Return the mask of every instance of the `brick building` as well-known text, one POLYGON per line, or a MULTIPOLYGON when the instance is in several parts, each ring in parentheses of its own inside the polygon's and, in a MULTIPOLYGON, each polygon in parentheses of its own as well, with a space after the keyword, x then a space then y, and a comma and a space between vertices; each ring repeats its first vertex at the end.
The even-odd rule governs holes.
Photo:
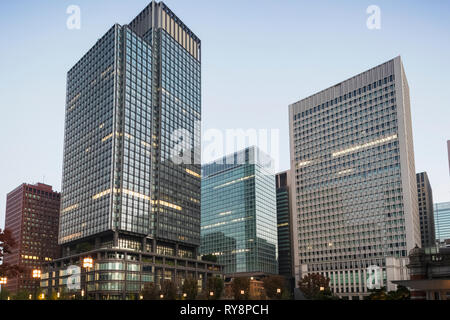
POLYGON ((39 183, 35 185, 27 184, 22 184, 7 195, 6 213, 5 220, 5 229, 11 230, 16 245, 10 254, 5 254, 4 263, 11 265, 20 265, 25 271, 20 277, 13 279, 9 279, 6 287, 8 291, 15 293, 22 290, 31 291, 37 286, 39 286, 38 280, 32 279, 32 269, 40 269, 43 263, 59 257, 59 247, 57 241, 58 227, 60 204, 60 193, 53 191, 52 186, 39 183))

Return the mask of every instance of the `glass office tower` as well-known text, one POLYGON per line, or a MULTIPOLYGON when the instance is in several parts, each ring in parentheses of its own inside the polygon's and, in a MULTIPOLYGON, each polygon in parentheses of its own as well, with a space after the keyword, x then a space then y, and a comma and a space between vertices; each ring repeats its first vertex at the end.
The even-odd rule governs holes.
POLYGON ((216 255, 219 263, 224 265, 224 274, 229 275, 240 273, 261 273, 276 274, 278 270, 277 261, 277 228, 275 183, 274 174, 269 170, 271 166, 270 159, 255 147, 251 147, 228 156, 211 163, 202 166, 202 209, 201 234, 202 238, 201 251, 203 255, 216 255))
POLYGON ((416 245, 421 246, 419 218, 408 83, 400 56, 306 98, 289 106, 290 139, 294 226, 294 255, 297 280, 308 273, 320 273, 330 278, 332 291, 344 298, 362 299, 370 289, 384 286, 389 290, 396 289, 391 280, 406 280, 408 276, 406 267, 408 254, 416 245))
MULTIPOLYGON (((115 24, 67 74, 67 97, 61 215, 58 241, 63 247, 63 257, 70 257, 90 250, 114 249, 113 257, 123 257, 125 250, 133 260, 143 261, 141 253, 149 254, 144 259, 155 264, 166 262, 161 256, 170 257, 171 268, 147 266, 147 278, 158 283, 163 280, 187 276, 179 268, 197 268, 197 250, 200 243, 200 201, 201 181, 200 170, 201 72, 201 40, 163 3, 152 2, 128 25, 115 24)), ((110 288, 115 288, 121 298, 131 292, 137 292, 144 282, 112 283, 110 288)), ((103 296, 103 291, 94 286, 92 290, 103 296)), ((144 266, 140 265, 132 270, 140 271, 144 266)), ((102 253, 94 254, 103 260, 102 253)))
POLYGON ((435 228, 436 238, 440 243, 444 243, 446 240, 450 240, 450 202, 444 202, 442 203, 438 203, 434 204, 434 210, 435 228))

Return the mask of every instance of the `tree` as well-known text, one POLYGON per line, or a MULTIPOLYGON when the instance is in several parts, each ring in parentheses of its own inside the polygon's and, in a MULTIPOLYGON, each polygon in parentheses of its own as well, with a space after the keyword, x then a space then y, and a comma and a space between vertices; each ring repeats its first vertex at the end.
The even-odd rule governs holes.
POLYGON ((218 277, 211 277, 207 279, 206 289, 207 299, 210 300, 219 300, 222 296, 223 291, 224 287, 224 282, 222 278, 218 277), (213 292, 213 296, 210 295, 211 292, 213 292))
POLYGON ((11 297, 11 295, 9 291, 5 288, 2 288, 0 294, 0 300, 8 300, 8 297, 11 297))
POLYGON ((186 299, 190 300, 194 300, 197 298, 198 294, 198 287, 196 279, 195 279, 191 277, 186 279, 185 279, 182 287, 182 291, 186 294, 186 299))
POLYGON ((369 296, 365 297, 365 300, 388 300, 388 296, 386 292, 386 288, 385 287, 381 287, 383 288, 369 290, 370 294, 369 296))
POLYGON ((264 278, 263 280, 265 295, 266 293, 267 298, 272 299, 281 299, 285 297, 289 294, 288 293, 285 285, 286 281, 284 277, 277 275, 272 275, 264 278))
POLYGON ((396 291, 390 291, 388 294, 389 301, 390 300, 410 300, 410 290, 407 288, 403 286, 398 286, 396 291))
POLYGON ((392 291, 386 292, 386 288, 384 287, 380 289, 376 289, 369 291, 371 292, 369 296, 365 297, 365 300, 409 300, 410 298, 410 292, 407 288, 399 285, 396 291, 392 291))
POLYGON ((13 294, 12 300, 30 300, 30 295, 32 299, 35 299, 34 293, 29 292, 31 291, 23 290, 19 290, 14 296, 13 294))
POLYGON ((333 295, 329 286, 330 279, 323 276, 323 275, 316 273, 312 273, 314 274, 309 274, 304 277, 298 282, 299 288, 303 293, 307 299, 317 300, 330 299, 336 298, 333 295))
POLYGON ((11 231, 6 229, 2 231, 0 228, 0 276, 12 278, 16 278, 25 271, 25 270, 17 265, 11 265, 4 263, 4 255, 12 252, 12 249, 16 247, 16 243, 12 235, 11 231))
POLYGON ((144 287, 141 292, 141 294, 144 300, 155 300, 159 299, 160 294, 160 290, 159 289, 155 284, 156 283, 146 283, 144 286, 144 287))
POLYGON ((249 298, 250 292, 250 278, 246 277, 237 277, 232 280, 231 287, 232 293, 235 300, 248 300, 249 298))
POLYGON ((216 263, 217 261, 217 256, 210 254, 206 255, 203 255, 202 257, 202 261, 206 261, 216 263))
POLYGON ((170 280, 166 280, 161 283, 161 294, 163 295, 163 299, 168 300, 176 300, 177 296, 177 288, 176 284, 172 281, 170 280))

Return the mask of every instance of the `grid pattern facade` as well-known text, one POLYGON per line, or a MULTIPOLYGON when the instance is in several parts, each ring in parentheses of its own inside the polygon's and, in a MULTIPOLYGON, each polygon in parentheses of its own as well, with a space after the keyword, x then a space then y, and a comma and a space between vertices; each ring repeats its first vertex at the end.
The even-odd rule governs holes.
POLYGON ((44 262, 45 263, 59 257, 60 253, 60 249, 58 245, 57 237, 60 201, 60 194, 53 191, 51 186, 40 184, 35 185, 23 184, 11 192, 7 196, 5 228, 11 231, 16 244, 11 253, 5 254, 4 263, 11 265, 16 265, 24 269, 24 273, 17 278, 8 279, 6 287, 9 291, 15 293, 21 290, 25 290, 30 292, 39 285, 32 277, 32 270, 40 268, 44 262))
POLYGON ((434 223, 433 204, 432 189, 426 172, 416 174, 417 182, 418 200, 419 212, 421 235, 421 241, 422 247, 430 247, 435 245, 435 228, 434 223))
POLYGON ((386 258, 395 257, 403 267, 409 250, 420 243, 420 235, 409 100, 409 90, 401 61, 398 57, 377 67, 291 105, 290 114, 291 167, 292 175, 295 238, 296 279, 310 272, 319 272, 331 279, 331 286, 334 292, 346 297, 354 296, 360 297, 367 292, 368 266, 377 266, 383 270, 383 285, 390 287, 386 258))
MULTIPOLYGON (((200 245, 200 146, 201 94, 200 40, 162 3, 152 3, 128 25, 122 26, 117 24, 107 32, 85 56, 68 72, 68 83, 63 184, 63 199, 60 230, 60 243, 69 243, 110 232, 121 233, 111 241, 130 247, 142 247, 141 237, 149 237, 188 244, 194 247, 200 245), (180 141, 178 131, 189 137, 189 148, 176 149, 180 141), (181 163, 172 160, 184 152, 181 163), (162 18, 172 21, 166 26, 162 18)), ((102 240, 107 246, 111 246, 110 240, 102 240)))
POLYGON ((435 225, 436 239, 440 241, 440 242, 444 242, 445 240, 450 239, 450 202, 443 203, 436 203, 434 206, 434 213, 435 225))
MULTIPOLYGON (((59 242, 63 245, 63 258, 48 267, 53 268, 65 267, 60 262, 72 257, 79 262, 80 255, 98 250, 119 249, 150 256, 163 255, 178 259, 196 259, 200 240, 201 157, 200 153, 201 91, 201 41, 164 3, 152 1, 129 25, 115 24, 68 73, 63 188, 59 242)), ((178 270, 191 267, 195 273, 197 265, 186 266, 174 265, 170 273, 174 281, 178 270)), ((113 291, 124 288, 120 296, 125 297, 131 286, 109 288, 113 291)), ((95 285, 98 291, 107 294, 108 288, 95 285)), ((154 281, 158 284, 162 278, 155 273, 154 281)), ((164 261, 156 258, 155 264, 164 261)))
POLYGON ((448 139, 447 144, 448 157, 449 167, 449 174, 450 172, 450 139, 449 141, 448 139))
POLYGON ((202 167, 202 219, 201 224, 202 244, 199 252, 204 255, 211 254, 217 256, 218 262, 224 265, 224 274, 265 272, 275 274, 278 272, 277 260, 276 197, 275 190, 274 176, 258 162, 260 152, 255 148, 249 148, 202 167))
POLYGON ((192 56, 162 28, 159 33, 161 48, 161 131, 160 138, 161 150, 159 168, 158 198, 166 202, 179 204, 183 211, 182 216, 177 208, 159 208, 158 236, 177 241, 187 241, 195 245, 200 245, 200 200, 201 182, 200 151, 201 91, 200 62, 192 56), (170 160, 175 153, 185 161, 182 165, 176 164, 170 160), (182 149, 182 142, 195 147, 182 149), (175 133, 177 132, 183 135, 183 142, 175 133))
POLYGON ((65 243, 111 229, 112 184, 113 176, 114 143, 117 137, 115 124, 116 108, 117 80, 116 55, 118 28, 117 24, 108 31, 68 73, 67 80, 67 101, 65 121, 65 133, 61 212, 59 235, 59 243, 65 243))
MULTIPOLYGON (((221 266, 213 263, 200 261, 190 258, 177 257, 169 254, 139 253, 128 250, 103 249, 88 253, 95 261, 93 268, 83 269, 81 273, 76 275, 79 279, 80 286, 88 297, 98 300, 138 300, 141 291, 147 283, 153 282, 158 284, 167 279, 181 285, 186 278, 196 278, 199 290, 204 290, 206 286, 206 280, 210 277, 221 276, 221 266)), ((67 292, 67 285, 75 275, 68 271, 68 266, 82 266, 82 256, 72 256, 53 262, 42 275, 40 285, 48 296, 57 292, 67 292)), ((79 296, 79 292, 73 291, 71 293, 79 296)))

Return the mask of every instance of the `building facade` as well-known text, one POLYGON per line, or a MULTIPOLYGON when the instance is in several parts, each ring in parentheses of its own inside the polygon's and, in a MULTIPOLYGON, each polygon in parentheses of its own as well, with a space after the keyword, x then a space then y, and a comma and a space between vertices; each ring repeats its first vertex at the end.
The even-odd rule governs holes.
POLYGON ((4 263, 10 265, 17 265, 23 269, 23 273, 17 278, 8 279, 6 287, 12 294, 21 291, 33 292, 39 286, 39 281, 32 277, 32 270, 37 269, 41 269, 42 265, 52 260, 60 257, 60 249, 57 238, 60 203, 60 194, 52 189, 52 186, 39 183, 35 185, 29 184, 22 184, 7 195, 5 223, 5 228, 11 231, 16 244, 11 253, 5 254, 4 263))
POLYGON ((450 300, 450 248, 441 248, 434 246, 432 247, 421 248, 417 247, 410 251, 408 268, 410 275, 410 280, 402 281, 396 281, 396 283, 409 288, 411 292, 411 300, 450 300))
POLYGON ((290 284, 291 289, 293 289, 294 279, 293 257, 292 218, 290 202, 290 171, 286 171, 277 174, 275 177, 276 185, 277 209, 277 221, 278 243, 278 264, 279 274, 285 277, 290 284))
POLYGON ((426 172, 416 174, 417 186, 418 197, 419 215, 420 220, 421 240, 421 247, 430 247, 435 245, 435 228, 434 224, 433 203, 432 189, 426 172))
POLYGON ((334 293, 347 299, 362 299, 371 288, 385 286, 389 291, 396 287, 391 281, 408 277, 406 268, 408 251, 421 243, 420 230, 408 84, 400 56, 396 58, 304 99, 289 106, 292 186, 292 204, 294 219, 294 259, 297 280, 309 273, 320 273, 331 279, 330 285, 334 293))
POLYGON ((278 270, 277 259, 277 238, 276 195, 274 174, 270 170, 270 161, 266 155, 253 146, 220 159, 214 162, 202 166, 202 186, 201 255, 215 255, 218 262, 224 266, 224 272, 226 276, 255 273, 277 274, 278 270))
POLYGON ((447 144, 448 157, 449 167, 449 174, 450 172, 450 139, 449 141, 448 139, 447 144))
MULTIPOLYGON (((102 264, 112 248, 119 257, 133 256, 129 251, 139 254, 139 259, 151 260, 157 266, 157 257, 168 256, 180 262, 170 268, 151 269, 152 279, 162 279, 157 272, 165 272, 175 279, 177 274, 189 271, 185 265, 197 259, 200 242, 200 183, 201 59, 201 41, 164 3, 152 1, 129 25, 115 24, 68 73, 61 218, 59 232, 59 241, 63 248, 62 266, 69 257, 72 262, 89 252, 98 257, 98 249, 102 249, 102 264)), ((94 282, 94 290, 88 290, 97 298, 115 298, 135 297, 140 288, 132 283, 122 285, 112 277, 107 287, 94 282)))
POLYGON ((443 203, 436 203, 434 206, 434 212, 435 230, 436 234, 435 236, 437 241, 444 244, 446 240, 450 239, 450 202, 445 202, 443 203))

